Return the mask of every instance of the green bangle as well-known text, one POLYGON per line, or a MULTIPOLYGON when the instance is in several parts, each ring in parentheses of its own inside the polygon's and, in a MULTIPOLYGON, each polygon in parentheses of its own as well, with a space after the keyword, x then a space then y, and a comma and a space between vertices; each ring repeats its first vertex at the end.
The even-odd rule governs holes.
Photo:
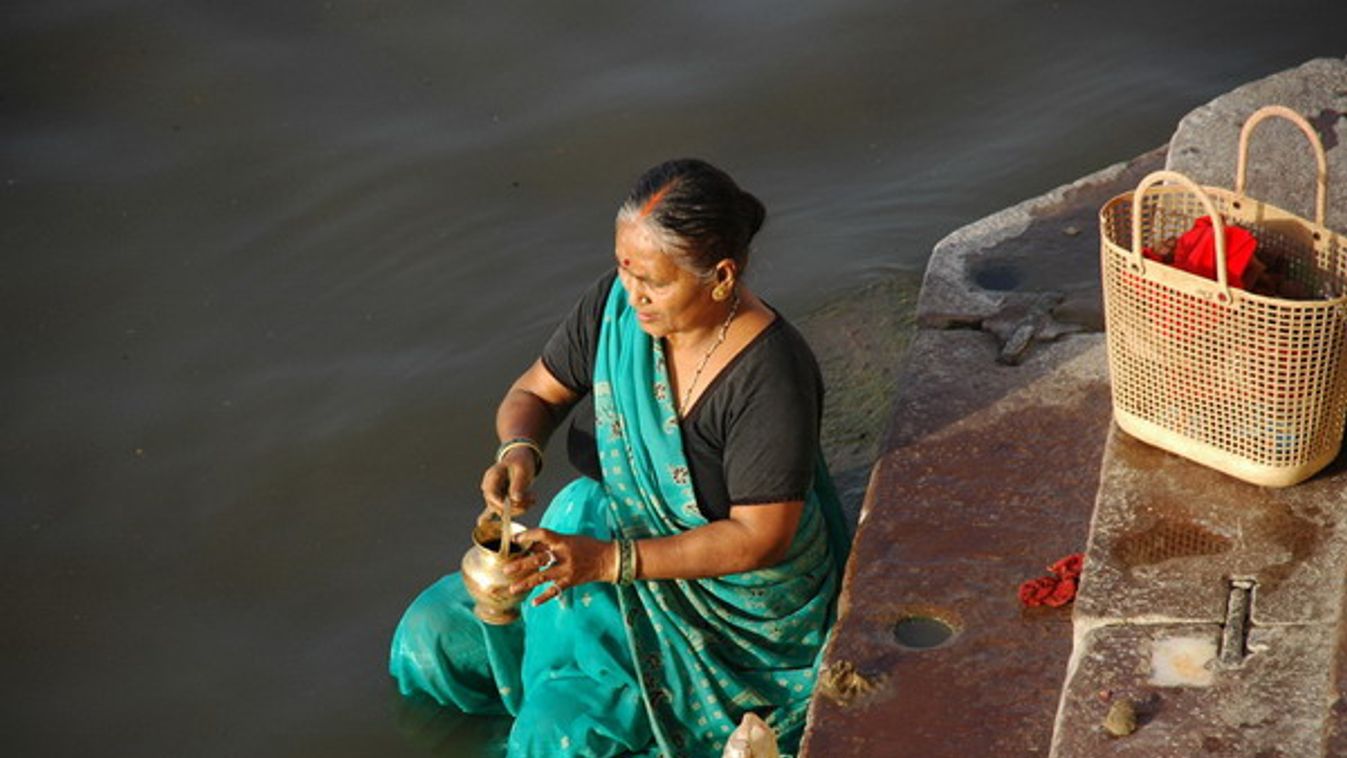
POLYGON ((525 437, 518 437, 502 442, 498 448, 495 459, 498 464, 507 453, 514 449, 521 447, 526 447, 532 451, 535 461, 535 475, 541 472, 543 465, 543 457, 542 448, 532 439, 525 437))
POLYGON ((636 547, 633 540, 621 539, 619 543, 619 568, 618 585, 631 585, 635 580, 637 572, 637 560, 636 547))

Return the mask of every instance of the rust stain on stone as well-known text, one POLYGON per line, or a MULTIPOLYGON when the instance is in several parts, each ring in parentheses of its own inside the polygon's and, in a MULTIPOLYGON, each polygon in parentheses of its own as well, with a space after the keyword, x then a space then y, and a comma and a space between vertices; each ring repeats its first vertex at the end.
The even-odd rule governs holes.
POLYGON ((1159 469, 1169 462, 1170 454, 1160 449, 1137 440, 1124 432, 1115 435, 1117 439, 1116 456, 1130 468, 1142 471, 1151 471, 1159 469))
POLYGON ((1258 519, 1257 528, 1271 541, 1291 554, 1287 560, 1266 567, 1258 572, 1259 578, 1265 590, 1272 590, 1285 580, 1317 551, 1322 541, 1326 528, 1306 518, 1299 517, 1286 506, 1268 510, 1258 519))
POLYGON ((1127 568, 1158 563, 1171 559, 1213 555, 1229 552, 1233 546, 1232 540, 1191 521, 1164 518, 1156 521, 1145 529, 1126 534, 1118 540, 1112 551, 1115 559, 1127 568))

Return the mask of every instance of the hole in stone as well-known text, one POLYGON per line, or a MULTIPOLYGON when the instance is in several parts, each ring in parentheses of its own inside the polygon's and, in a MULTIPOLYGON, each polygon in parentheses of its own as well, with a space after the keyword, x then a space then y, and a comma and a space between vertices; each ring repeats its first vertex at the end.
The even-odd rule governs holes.
POLYGON ((894 636, 899 644, 907 649, 922 650, 935 648, 946 644, 958 631, 954 624, 932 613, 919 612, 921 613, 910 613, 901 617, 894 626, 894 636))
POLYGON ((991 262, 977 266, 975 270, 971 272, 971 277, 976 285, 986 290, 999 291, 1013 291, 1023 282, 1023 272, 1017 267, 1007 263, 997 262, 991 262))

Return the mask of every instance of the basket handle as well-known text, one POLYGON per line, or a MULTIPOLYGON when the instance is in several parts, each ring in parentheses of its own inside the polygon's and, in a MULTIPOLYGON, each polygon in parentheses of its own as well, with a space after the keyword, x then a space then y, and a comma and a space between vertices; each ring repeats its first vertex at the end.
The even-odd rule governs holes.
POLYGON ((1143 269, 1141 246, 1141 205, 1144 192, 1152 186, 1163 181, 1176 182, 1198 197, 1212 222, 1216 254, 1216 267, 1221 301, 1227 303, 1231 302, 1226 261, 1225 222, 1204 190, 1182 173, 1166 170, 1159 170, 1149 174, 1140 181, 1133 195, 1132 204, 1132 245, 1130 266, 1137 272, 1143 269))
POLYGON ((1306 136, 1317 159, 1318 172, 1316 180, 1316 198, 1315 221, 1320 226, 1324 225, 1327 188, 1327 169, 1325 153, 1318 135, 1309 123, 1299 114, 1285 106, 1271 105, 1259 109, 1246 120, 1241 131, 1238 150, 1235 190, 1236 197, 1245 198, 1245 192, 1248 144, 1251 134, 1256 126, 1268 117, 1279 116, 1294 123, 1306 136))

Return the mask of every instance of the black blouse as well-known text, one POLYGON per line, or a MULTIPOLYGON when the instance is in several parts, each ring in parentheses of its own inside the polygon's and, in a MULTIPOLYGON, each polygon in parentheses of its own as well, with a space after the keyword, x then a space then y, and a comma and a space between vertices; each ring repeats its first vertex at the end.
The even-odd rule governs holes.
MULTIPOLYGON (((802 335, 780 315, 758 335, 712 380, 680 425, 698 507, 709 520, 727 518, 731 506, 803 500, 811 484, 818 450, 823 385, 817 362, 802 335)), ((594 434, 594 409, 589 396, 602 313, 617 272, 612 270, 592 286, 547 341, 540 359, 557 380, 584 398, 577 408, 566 440, 571 464, 582 474, 596 480, 602 480, 594 434)))

